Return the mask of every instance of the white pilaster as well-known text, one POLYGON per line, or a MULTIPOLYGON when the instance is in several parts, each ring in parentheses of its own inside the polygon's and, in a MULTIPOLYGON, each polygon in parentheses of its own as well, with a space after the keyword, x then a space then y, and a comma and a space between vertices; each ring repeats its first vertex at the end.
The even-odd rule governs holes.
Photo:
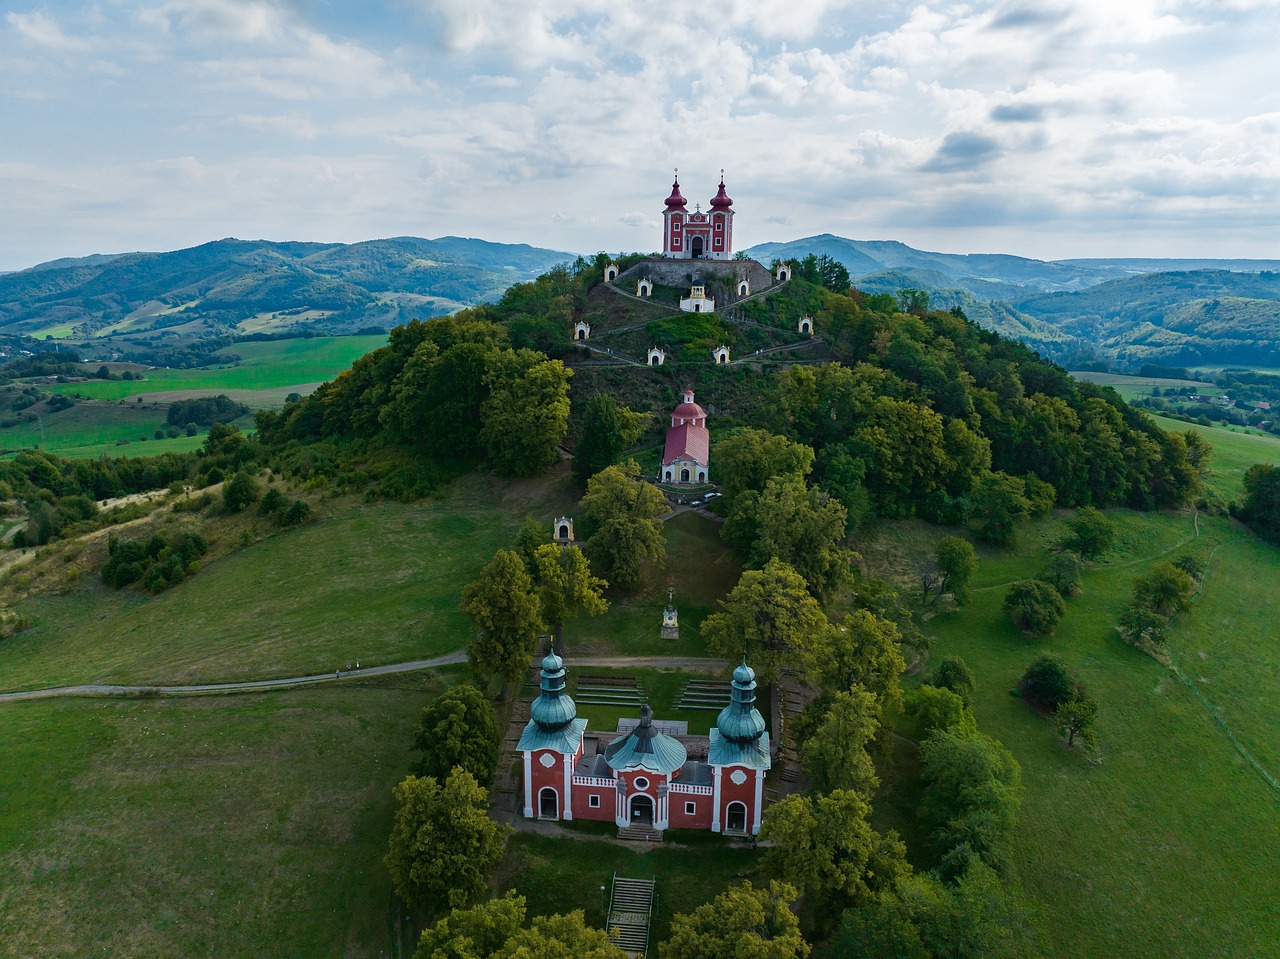
POLYGON ((563 813, 562 818, 567 821, 573 820, 572 801, 572 792, 571 775, 573 762, 572 761, 573 757, 566 754, 562 757, 563 767, 564 790, 563 813))
POLYGON ((753 820, 751 831, 754 835, 758 833, 761 825, 762 813, 762 795, 764 776, 764 771, 758 768, 754 770, 755 774, 755 796, 753 820))
POLYGON ((524 816, 530 819, 533 815, 532 791, 533 787, 531 772, 531 752, 525 751, 523 755, 524 791, 524 816))
POLYGON ((717 833, 721 832, 720 816, 721 804, 721 778, 722 768, 717 766, 713 768, 713 816, 711 828, 712 832, 717 833))

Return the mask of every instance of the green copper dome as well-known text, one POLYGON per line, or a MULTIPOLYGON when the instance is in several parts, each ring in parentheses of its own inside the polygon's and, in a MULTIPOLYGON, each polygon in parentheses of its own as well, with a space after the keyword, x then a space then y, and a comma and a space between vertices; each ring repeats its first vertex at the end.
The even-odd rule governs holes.
POLYGON ((530 706, 530 718, 542 730, 551 732, 564 728, 576 718, 576 705, 571 697, 564 692, 566 672, 562 661, 553 650, 542 660, 540 694, 530 706))
POLYGON ((760 769, 769 769, 771 765, 770 742, 763 717, 756 707, 755 672, 744 662, 734 670, 731 688, 731 702, 718 715, 715 727, 710 731, 708 763, 713 766, 743 765, 760 769))
POLYGON ((687 752, 683 744, 676 739, 661 732, 652 725, 652 711, 646 703, 641 710, 639 724, 625 735, 611 742, 605 749, 604 756, 606 763, 614 770, 623 771, 641 769, 657 774, 669 774, 683 766, 687 758, 687 752))

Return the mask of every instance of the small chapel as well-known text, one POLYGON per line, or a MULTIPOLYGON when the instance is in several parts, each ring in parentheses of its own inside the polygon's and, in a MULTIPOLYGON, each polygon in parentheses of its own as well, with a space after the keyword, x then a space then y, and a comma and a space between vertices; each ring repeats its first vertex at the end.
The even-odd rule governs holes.
POLYGON ((675 484, 704 484, 709 482, 709 435, 706 425, 706 411, 694 401, 694 391, 686 389, 681 403, 674 408, 665 441, 659 476, 659 482, 675 484))
POLYGON ((764 719, 757 708, 755 672, 744 662, 733 673, 729 703, 720 713, 708 737, 682 736, 672 730, 685 724, 656 721, 648 704, 641 707, 638 721, 622 719, 614 737, 587 736, 587 720, 576 717, 576 705, 566 691, 566 669, 554 650, 542 660, 540 690, 517 748, 523 757, 523 813, 527 818, 612 821, 620 828, 639 826, 659 832, 669 828, 708 829, 713 832, 749 836, 759 833, 763 808, 765 775, 771 766, 770 742, 764 719))

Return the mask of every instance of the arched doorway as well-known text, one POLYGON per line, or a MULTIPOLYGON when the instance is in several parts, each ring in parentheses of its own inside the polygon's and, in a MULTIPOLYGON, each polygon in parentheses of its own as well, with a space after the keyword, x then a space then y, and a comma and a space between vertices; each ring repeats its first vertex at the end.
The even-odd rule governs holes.
POLYGON ((682 468, 680 475, 680 482, 685 483, 690 482, 690 472, 688 468, 682 468))
POLYGON ((539 818, 559 819, 558 796, 556 790, 550 787, 543 787, 539 793, 539 818))
POLYGON ((726 824, 725 828, 727 832, 734 832, 745 833, 747 828, 747 811, 744 803, 736 801, 729 804, 726 811, 726 824))
POLYGON ((660 358, 658 354, 653 354, 649 363, 654 366, 660 365, 660 358))
POLYGON ((558 533, 558 538, 565 540, 569 540, 570 536, 569 526, 566 524, 561 524, 558 533))
POLYGON ((584 341, 586 337, 586 334, 584 329, 579 328, 577 332, 577 339, 580 341, 584 341))
POLYGON ((637 794, 632 798, 630 820, 632 824, 652 825, 654 808, 652 799, 648 796, 643 794, 637 794))
POLYGON ((664 481, 671 481, 672 477, 672 472, 670 469, 666 469, 664 473, 664 481))
POLYGON ((704 239, 700 236, 694 236, 691 242, 691 254, 692 258, 702 258, 704 251, 704 239))
POLYGON ((801 332, 806 333, 811 333, 811 326, 809 320, 803 320, 801 324, 801 332))

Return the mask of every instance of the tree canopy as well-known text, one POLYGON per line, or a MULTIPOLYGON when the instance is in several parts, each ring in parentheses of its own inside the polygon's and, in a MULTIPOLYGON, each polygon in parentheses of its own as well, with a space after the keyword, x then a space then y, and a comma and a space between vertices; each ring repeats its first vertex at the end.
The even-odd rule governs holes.
POLYGON ((462 608, 475 622, 476 632, 467 646, 468 661, 476 671, 501 678, 505 682, 517 681, 530 667, 537 634, 543 628, 539 600, 532 581, 519 555, 512 550, 500 550, 474 581, 465 587, 462 596, 462 608))
POLYGON ((661 945, 659 955, 664 959, 802 959, 810 954, 810 947, 801 934, 798 920, 789 905, 799 894, 793 886, 774 880, 765 888, 754 888, 749 881, 733 886, 710 902, 689 913, 676 915, 672 920, 670 938, 661 945))
POLYGON ((563 623, 566 618, 577 615, 600 615, 607 611, 608 605, 602 594, 608 583, 592 574, 587 559, 576 545, 563 546, 547 543, 537 548, 534 554, 537 576, 537 588, 543 621, 554 628, 558 646, 562 638, 563 623))
POLYGON ((580 504, 593 530, 585 545, 593 566, 613 586, 624 589, 634 587, 639 581, 645 564, 659 564, 665 561, 665 546, 661 518, 668 509, 665 500, 656 487, 638 480, 641 466, 632 459, 606 468, 590 478, 580 504))
POLYGON ((637 440, 643 432, 647 418, 646 414, 635 412, 620 404, 608 393, 597 393, 588 397, 583 415, 580 440, 574 450, 573 473, 583 485, 598 472, 619 462, 625 450, 637 440))
POLYGON ((498 759, 501 736, 492 707, 481 690, 469 682, 448 689, 424 708, 414 732, 414 747, 423 753, 418 768, 419 774, 445 780, 454 767, 464 768, 484 787, 490 786, 498 759))

